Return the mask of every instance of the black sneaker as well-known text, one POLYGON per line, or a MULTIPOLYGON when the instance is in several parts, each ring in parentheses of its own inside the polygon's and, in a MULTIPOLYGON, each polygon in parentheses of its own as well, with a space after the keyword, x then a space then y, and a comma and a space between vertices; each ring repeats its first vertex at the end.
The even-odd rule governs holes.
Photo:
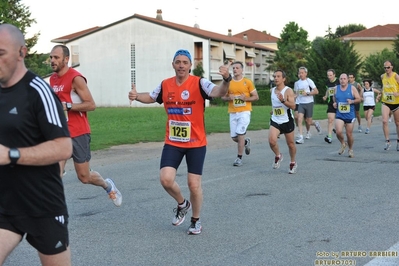
POLYGON ((331 139, 328 135, 324 138, 325 142, 326 142, 330 144, 332 143, 332 137, 331 139))

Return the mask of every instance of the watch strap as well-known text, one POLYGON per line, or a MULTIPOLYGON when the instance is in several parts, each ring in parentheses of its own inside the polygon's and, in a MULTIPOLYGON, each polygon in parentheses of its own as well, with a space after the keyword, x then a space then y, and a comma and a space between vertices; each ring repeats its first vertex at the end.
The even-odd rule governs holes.
POLYGON ((226 82, 230 82, 232 79, 232 77, 230 73, 228 78, 224 78, 223 76, 223 80, 226 82))

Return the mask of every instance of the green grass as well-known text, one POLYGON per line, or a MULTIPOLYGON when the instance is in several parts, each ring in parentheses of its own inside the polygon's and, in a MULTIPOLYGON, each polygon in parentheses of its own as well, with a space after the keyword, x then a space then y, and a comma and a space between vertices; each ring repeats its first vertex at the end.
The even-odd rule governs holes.
MULTIPOLYGON (((112 146, 126 144, 133 144, 141 142, 159 142, 164 140, 165 132, 166 115, 163 107, 156 108, 146 107, 144 108, 98 108, 93 112, 89 112, 89 118, 92 134, 91 148, 93 151, 108 148, 112 146)), ((227 106, 221 107, 207 107, 205 113, 205 122, 207 133, 229 133, 229 117, 227 111, 227 106)), ((269 125, 271 106, 254 106, 251 118, 251 122, 248 130, 255 130, 268 129, 269 125)), ((327 118, 326 111, 327 105, 315 105, 313 119, 316 120, 323 120, 327 118)), ((374 115, 381 116, 381 104, 378 102, 374 115)), ((361 116, 364 117, 361 105, 361 116)))

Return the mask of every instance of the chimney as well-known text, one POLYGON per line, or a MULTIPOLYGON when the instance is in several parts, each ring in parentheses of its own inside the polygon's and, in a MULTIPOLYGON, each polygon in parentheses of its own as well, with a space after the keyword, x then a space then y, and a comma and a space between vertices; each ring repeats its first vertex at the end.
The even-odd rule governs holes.
POLYGON ((162 15, 162 11, 163 10, 159 9, 157 11, 156 19, 161 20, 163 20, 162 15))
POLYGON ((247 34, 243 34, 243 39, 247 41, 248 41, 248 39, 247 34))
POLYGON ((231 37, 232 35, 232 30, 230 29, 228 29, 228 36, 231 37))

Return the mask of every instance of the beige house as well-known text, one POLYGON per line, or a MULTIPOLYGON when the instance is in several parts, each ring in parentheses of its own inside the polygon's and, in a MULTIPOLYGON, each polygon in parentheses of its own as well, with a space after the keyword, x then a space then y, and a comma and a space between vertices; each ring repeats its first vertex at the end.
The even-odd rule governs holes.
MULTIPOLYGON (((162 11, 158 9, 156 17, 152 18, 136 14, 103 27, 96 27, 55 39, 51 42, 63 44, 69 47, 71 52, 71 64, 87 78, 89 87, 98 106, 107 107, 129 106, 127 95, 132 83, 135 83, 139 92, 150 92, 164 79, 175 75, 172 65, 172 58, 177 49, 188 49, 193 58, 193 70, 201 62, 204 70, 204 77, 217 84, 223 81, 218 72, 219 67, 227 60, 245 62, 244 75, 257 83, 269 84, 272 73, 265 70, 267 59, 274 57, 275 49, 229 34, 224 35, 200 29, 197 24, 192 27, 162 20, 162 11)), ((132 106, 143 106, 143 104, 135 101, 132 106)))
POLYGON ((264 46, 278 51, 277 42, 279 38, 273 36, 263 31, 263 32, 252 29, 250 29, 243 32, 233 35, 234 37, 246 39, 247 40, 264 46))
POLYGON ((361 56, 364 59, 370 55, 379 52, 386 48, 389 50, 393 50, 393 44, 399 34, 399 24, 389 24, 382 26, 380 25, 344 36, 341 39, 345 41, 348 41, 354 44, 354 48, 361 56))

